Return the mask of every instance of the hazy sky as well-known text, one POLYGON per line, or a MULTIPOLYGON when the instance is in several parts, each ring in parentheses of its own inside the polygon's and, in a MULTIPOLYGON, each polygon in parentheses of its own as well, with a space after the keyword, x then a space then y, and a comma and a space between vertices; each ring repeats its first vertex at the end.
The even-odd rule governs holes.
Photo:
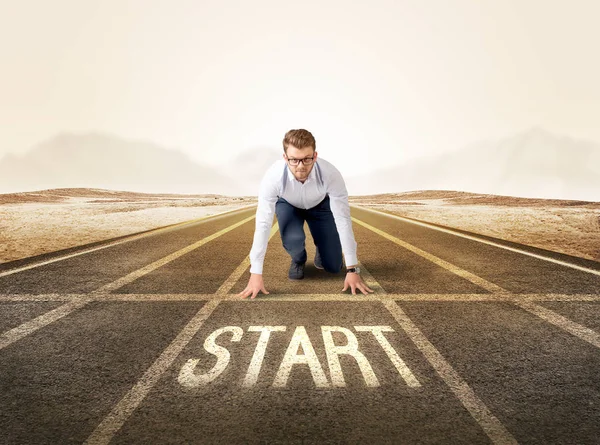
POLYGON ((0 0, 0 123, 0 154, 25 152, 31 146, 62 131, 73 132, 101 131, 132 139, 142 139, 183 150, 199 161, 217 164, 248 148, 279 147, 284 134, 290 128, 307 128, 316 136, 318 152, 348 174, 432 153, 453 150, 482 139, 501 138, 536 125, 557 133, 600 141, 600 60, 598 56, 600 0, 437 0, 304 1, 258 0, 248 1, 0 0))

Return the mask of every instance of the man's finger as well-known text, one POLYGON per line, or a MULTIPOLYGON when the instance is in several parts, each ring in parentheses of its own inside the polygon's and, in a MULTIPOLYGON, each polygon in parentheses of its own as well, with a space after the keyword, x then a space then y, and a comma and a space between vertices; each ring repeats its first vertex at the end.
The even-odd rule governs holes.
POLYGON ((263 287, 262 289, 261 289, 263 293, 268 294, 270 293, 263 287))
POLYGON ((356 295, 356 286, 351 286, 352 288, 352 294, 355 295, 356 295))
POLYGON ((348 287, 348 283, 346 281, 344 284, 344 289, 343 287, 342 291, 346 291, 348 287))
POLYGON ((252 294, 252 295, 251 299, 255 299, 255 298, 259 291, 258 289, 257 289, 253 291, 252 294))
POLYGON ((361 290, 363 294, 367 294, 368 292, 367 293, 368 286, 365 285, 367 284, 361 283, 360 287, 360 291, 361 290))

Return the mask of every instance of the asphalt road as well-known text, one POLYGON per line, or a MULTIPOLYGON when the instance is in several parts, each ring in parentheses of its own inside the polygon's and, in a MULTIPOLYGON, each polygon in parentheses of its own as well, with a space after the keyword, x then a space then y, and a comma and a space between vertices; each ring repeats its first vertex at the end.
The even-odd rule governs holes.
POLYGON ((289 261, 274 225, 264 267, 264 279, 269 295, 260 294, 255 300, 238 298, 249 277, 248 254, 253 240, 255 207, 141 234, 0 265, 0 444, 132 443, 299 443, 600 444, 600 263, 589 261, 352 207, 353 225, 364 280, 377 292, 366 296, 342 291, 344 274, 330 274, 313 266, 315 248, 306 226, 308 259, 304 281, 287 280, 289 261))

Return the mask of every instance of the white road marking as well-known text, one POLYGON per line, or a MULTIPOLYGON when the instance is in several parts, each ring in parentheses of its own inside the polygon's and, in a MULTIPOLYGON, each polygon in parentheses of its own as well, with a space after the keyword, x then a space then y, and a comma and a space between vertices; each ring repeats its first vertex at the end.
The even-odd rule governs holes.
POLYGON ((0 335, 0 349, 1 349, 53 322, 88 304, 92 300, 83 298, 71 301, 22 324, 5 332, 0 335))
POLYGON ((403 361, 383 334, 383 332, 394 332, 393 328, 389 326, 354 326, 355 330, 359 332, 371 332, 382 347, 401 376, 409 387, 420 387, 421 385, 418 380, 403 361))
MULTIPOLYGON (((240 264, 230 275, 214 294, 219 295, 224 295, 228 294, 231 289, 239 279, 250 266, 250 259, 248 255, 240 264)), ((273 236, 278 230, 278 223, 276 222, 272 228, 270 234, 268 241, 270 241, 273 236)))
POLYGON ((99 246, 68 254, 31 264, 0 272, 0 277, 20 272, 48 264, 60 261, 77 256, 114 246, 156 234, 182 228, 183 226, 195 224, 202 221, 224 215, 230 213, 247 210, 256 206, 252 205, 211 215, 205 216, 200 218, 150 230, 140 234, 134 234, 122 239, 99 246))
POLYGON ((204 349, 217 357, 217 363, 205 374, 195 374, 194 371, 200 359, 189 359, 182 367, 178 377, 178 382, 185 387, 191 388, 207 384, 215 379, 225 370, 229 363, 230 359, 230 353, 228 349, 216 344, 215 341, 218 336, 225 332, 232 332, 231 342, 239 342, 243 334, 242 328, 235 326, 227 326, 218 329, 211 333, 205 340, 204 345, 204 349))
POLYGON ((212 299, 205 304, 187 324, 172 342, 148 369, 137 383, 110 412, 86 440, 85 444, 108 444, 116 433, 139 405, 180 353, 193 337, 220 302, 218 299, 212 299))
MULTIPOLYGON (((372 289, 374 294, 386 294, 386 291, 382 287, 366 268, 359 260, 358 265, 361 270, 361 276, 363 280, 367 285, 371 289, 372 289)), ((357 290, 357 294, 361 291, 357 290)))
POLYGON ((247 331, 256 332, 261 332, 261 334, 258 341, 246 375, 242 384, 243 387, 250 387, 256 384, 264 358, 268 342, 270 337, 270 333, 274 331, 285 331, 287 326, 250 326, 247 331))
POLYGON ((534 314, 548 322, 590 343, 595 346, 600 347, 600 336, 594 331, 584 326, 578 324, 550 310, 534 304, 530 302, 524 302, 517 300, 513 294, 499 286, 428 253, 385 232, 359 220, 352 218, 357 223, 369 229, 387 239, 427 259, 476 284, 493 293, 493 297, 499 294, 509 297, 512 303, 534 314))
POLYGON ((516 440, 478 397, 468 385, 429 341, 398 305, 388 294, 388 298, 381 301, 398 323, 444 381, 450 388, 491 440, 496 444, 517 444, 516 440))
POLYGON ((477 396, 474 392, 431 343, 427 339, 397 304, 392 300, 382 302, 409 337, 448 386, 481 427, 494 444, 517 444, 516 440, 510 433, 477 396))
POLYGON ((353 217, 352 218, 353 221, 406 249, 422 257, 447 270, 493 293, 509 293, 505 289, 457 266, 427 252, 410 244, 375 227, 353 217))
POLYGON ((129 274, 103 286, 92 292, 90 294, 104 293, 108 293, 120 288, 180 257, 209 242, 231 231, 255 218, 255 214, 215 233, 164 257, 129 274))
POLYGON ((323 370, 305 329, 304 326, 297 326, 293 335, 272 385, 274 387, 285 387, 293 366, 297 364, 306 364, 308 365, 314 381, 317 388, 326 388, 331 386, 323 370), (298 347, 302 346, 304 354, 298 354, 298 347))
POLYGON ((338 355, 343 354, 352 356, 356 361, 362 374, 366 384, 369 387, 376 387, 380 386, 379 382, 370 364, 364 355, 358 349, 358 341, 355 335, 349 329, 338 326, 321 326, 325 349, 330 371, 331 380, 334 387, 345 387, 346 385, 340 363, 338 355), (335 345, 332 334, 332 332, 339 332, 345 335, 347 340, 345 345, 335 345))
POLYGON ((92 301, 202 301, 216 299, 223 301, 238 301, 242 302, 253 301, 258 302, 281 301, 339 301, 343 302, 358 301, 379 301, 383 298, 401 301, 445 301, 468 302, 500 302, 529 301, 600 302, 600 294, 476 294, 386 294, 375 296, 375 293, 367 295, 361 294, 354 295, 346 293, 334 294, 277 294, 261 295, 254 300, 242 299, 235 294, 228 294, 224 296, 212 294, 129 294, 110 293, 106 294, 61 294, 0 294, 0 302, 28 302, 69 301, 86 298, 92 301))
POLYGON ((571 334, 589 343, 598 348, 600 348, 600 334, 561 315, 549 309, 531 302, 521 301, 513 301, 513 303, 529 312, 571 334))
POLYGON ((416 221, 396 215, 390 214, 373 209, 357 206, 353 206, 359 209, 396 219, 413 224, 425 227, 475 241, 525 255, 564 266, 568 267, 588 273, 600 276, 600 270, 596 270, 542 255, 533 253, 525 250, 508 246, 481 238, 472 235, 468 235, 454 230, 438 227, 428 223, 416 221))

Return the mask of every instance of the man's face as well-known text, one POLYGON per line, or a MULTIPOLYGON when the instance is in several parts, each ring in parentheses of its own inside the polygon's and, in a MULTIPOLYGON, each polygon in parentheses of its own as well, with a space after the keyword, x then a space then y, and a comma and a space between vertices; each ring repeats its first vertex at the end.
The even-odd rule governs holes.
POLYGON ((284 154, 283 156, 292 172, 297 180, 303 182, 307 179, 317 159, 317 152, 311 147, 305 147, 300 149, 290 144, 287 149, 287 154, 284 154), (302 159, 309 158, 313 156, 313 160, 311 164, 306 165, 302 162, 298 162, 296 166, 292 165, 289 161, 293 159, 302 159))

